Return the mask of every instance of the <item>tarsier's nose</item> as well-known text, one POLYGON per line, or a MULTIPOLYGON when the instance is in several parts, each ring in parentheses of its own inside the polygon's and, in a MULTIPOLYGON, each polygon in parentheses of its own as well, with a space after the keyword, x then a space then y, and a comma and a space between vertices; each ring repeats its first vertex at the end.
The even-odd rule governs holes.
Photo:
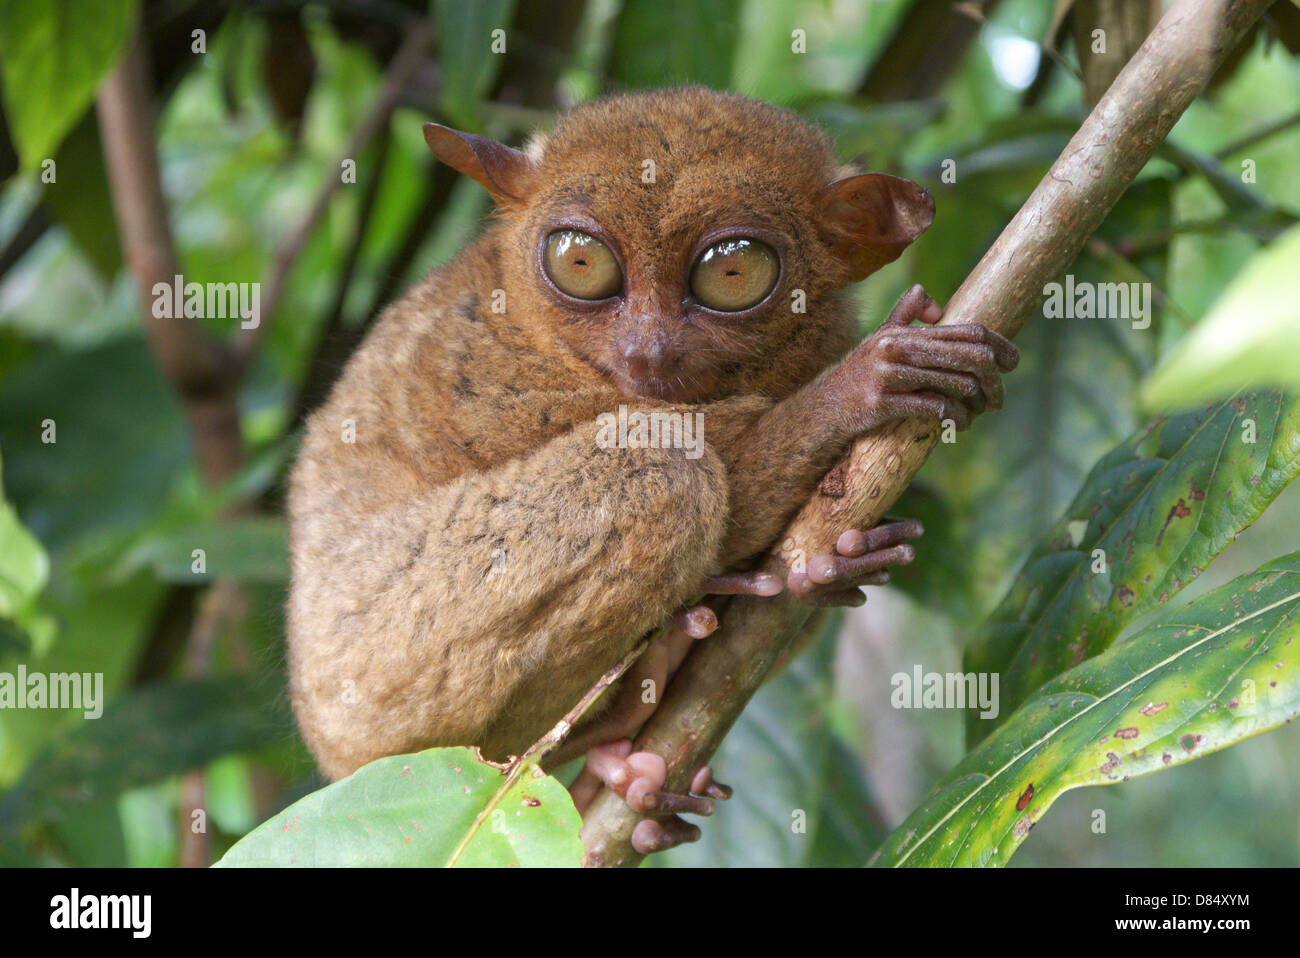
POLYGON ((636 380, 655 378, 663 373, 667 356, 667 345, 661 338, 650 336, 635 336, 624 342, 622 348, 622 357, 624 361, 627 375, 636 380))

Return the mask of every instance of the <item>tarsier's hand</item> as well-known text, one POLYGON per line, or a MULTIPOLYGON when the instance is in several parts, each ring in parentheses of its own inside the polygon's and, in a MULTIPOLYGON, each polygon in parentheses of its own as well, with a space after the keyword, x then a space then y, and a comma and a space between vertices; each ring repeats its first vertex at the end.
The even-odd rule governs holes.
POLYGON ((1001 408, 1003 397, 1001 373, 1012 371, 1020 360, 1015 346, 1007 339, 979 324, 935 326, 942 317, 942 310, 919 284, 906 291, 882 326, 827 375, 825 386, 846 418, 846 427, 855 434, 863 434, 891 420, 910 417, 953 421, 958 430, 967 429, 976 413, 1001 408), (910 325, 915 319, 931 325, 914 327, 910 325))

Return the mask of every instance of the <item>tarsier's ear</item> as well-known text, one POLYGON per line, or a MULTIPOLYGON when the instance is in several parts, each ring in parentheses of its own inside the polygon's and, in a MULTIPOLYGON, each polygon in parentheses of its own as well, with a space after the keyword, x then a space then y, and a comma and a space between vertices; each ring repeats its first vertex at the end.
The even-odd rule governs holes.
POLYGON ((499 206, 517 205, 529 195, 536 168, 527 155, 486 137, 457 131, 439 124, 427 123, 422 127, 426 143, 437 158, 485 187, 499 206))
POLYGON ((934 216, 934 201, 929 192, 908 180, 885 174, 867 173, 836 180, 821 190, 821 229, 832 244, 836 255, 845 265, 853 282, 859 281, 897 258, 907 246, 932 224, 934 216))

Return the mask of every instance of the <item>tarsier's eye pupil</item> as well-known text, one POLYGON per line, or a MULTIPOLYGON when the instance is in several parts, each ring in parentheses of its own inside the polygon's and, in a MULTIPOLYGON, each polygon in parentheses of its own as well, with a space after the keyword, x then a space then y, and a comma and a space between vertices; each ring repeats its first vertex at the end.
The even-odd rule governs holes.
POLYGON ((770 294, 776 283, 780 272, 779 258, 772 248, 756 239, 734 238, 716 243, 701 254, 692 270, 690 280, 691 292, 701 304, 711 309, 724 312, 742 311, 758 304, 770 294))
POLYGON ((593 236, 574 229, 562 229, 551 233, 545 241, 543 263, 547 276, 563 292, 578 299, 591 300, 605 299, 617 293, 622 285, 623 278, 620 266, 609 248, 593 236))

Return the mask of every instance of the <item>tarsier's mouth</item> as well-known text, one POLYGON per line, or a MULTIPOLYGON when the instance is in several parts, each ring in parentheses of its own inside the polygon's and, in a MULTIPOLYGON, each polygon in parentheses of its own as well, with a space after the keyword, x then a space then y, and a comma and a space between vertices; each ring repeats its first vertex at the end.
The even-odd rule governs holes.
POLYGON ((671 402, 690 402, 693 395, 691 384, 686 380, 674 377, 633 377, 623 373, 614 372, 610 374, 620 390, 625 396, 671 402))
POLYGON ((594 357, 588 356, 587 361, 615 385, 625 397, 649 399, 663 402, 686 403, 698 400, 701 384, 697 377, 675 376, 635 376, 599 361, 594 357))

